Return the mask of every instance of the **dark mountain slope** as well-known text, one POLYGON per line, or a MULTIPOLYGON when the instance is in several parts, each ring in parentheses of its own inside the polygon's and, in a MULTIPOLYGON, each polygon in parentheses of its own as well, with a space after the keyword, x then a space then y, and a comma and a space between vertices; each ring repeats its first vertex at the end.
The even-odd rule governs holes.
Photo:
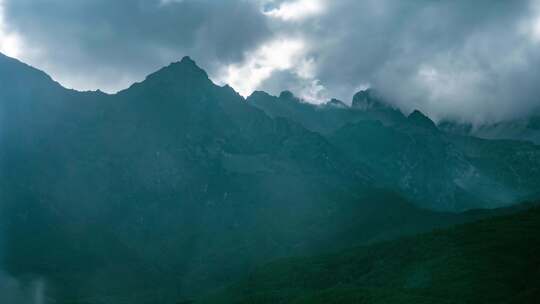
MULTIPOLYGON (((285 117, 269 115, 248 103, 229 87, 217 87, 191 59, 186 58, 148 76, 146 80, 114 95, 66 90, 43 73, 14 60, 2 57, 0 61, 1 86, 0 95, 0 166, 1 266, 16 278, 38 277, 46 282, 46 295, 54 303, 166 303, 176 299, 200 294, 221 286, 243 275, 257 265, 279 257, 320 253, 376 240, 414 233, 469 220, 466 215, 438 213, 419 209, 399 194, 393 179, 383 178, 385 168, 351 156, 348 148, 285 117)), ((439 131, 414 122, 414 116, 390 127, 419 142, 438 142, 439 131)), ((332 119, 328 130, 342 126, 340 117, 332 119)), ((516 160, 526 165, 525 161, 515 149, 516 160)), ((432 157, 431 153, 420 150, 422 157, 432 157)), ((357 138, 352 135, 350 142, 358 145, 357 138)), ((343 108, 334 101, 332 108, 343 108)), ((409 198, 423 198, 414 193, 409 198)), ((401 147, 389 146, 398 152, 401 147)), ((533 146, 530 157, 535 159, 533 146)))
POLYGON ((114 95, 66 90, 39 71, 12 60, 1 63, 16 71, 20 65, 20 76, 4 78, 3 86, 8 89, 0 91, 0 109, 3 116, 1 132, 0 171, 4 240, 3 267, 15 277, 43 277, 49 285, 48 296, 58 302, 146 303, 193 295, 221 286, 260 263, 278 257, 313 253, 406 233, 412 233, 463 220, 460 216, 448 215, 439 216, 416 208, 390 191, 382 189, 363 165, 350 166, 345 156, 320 135, 284 118, 272 118, 246 102, 230 88, 215 86, 191 59, 181 60, 151 75, 144 81, 114 95))
POLYGON ((475 138, 450 136, 438 131, 433 125, 426 122, 415 125, 396 128, 386 127, 376 122, 364 122, 345 126, 329 137, 330 141, 351 159, 363 164, 368 164, 372 171, 380 173, 379 179, 388 181, 405 196, 426 208, 444 210, 460 210, 478 207, 497 207, 526 198, 530 195, 537 193, 540 183, 538 172, 540 165, 540 147, 523 142, 507 141, 487 141, 475 138))
POLYGON ((393 189, 421 207, 438 210, 460 211, 472 208, 491 208, 503 206, 536 196, 540 187, 540 176, 537 171, 540 164, 540 147, 517 141, 485 141, 472 137, 460 137, 438 128, 432 120, 419 111, 414 111, 407 117, 387 104, 371 89, 356 94, 353 99, 352 107, 337 107, 331 103, 323 105, 313 105, 305 103, 286 92, 277 97, 260 92, 254 93, 247 101, 272 116, 288 118, 301 124, 307 128, 321 133, 351 161, 367 169, 379 184, 393 189))
POLYGON ((201 303, 414 303, 537 303, 540 299, 540 288, 537 281, 540 271, 540 209, 536 208, 513 215, 495 218, 432 233, 353 249, 336 254, 307 258, 296 258, 274 262, 256 271, 243 281, 216 295, 200 301, 201 303))
POLYGON ((164 289, 163 293, 192 292, 220 284, 258 262, 271 257, 315 250, 325 240, 343 230, 339 214, 327 215, 328 208, 342 204, 347 213, 365 204, 367 180, 358 170, 352 170, 338 157, 339 153, 321 137, 283 119, 270 119, 262 112, 249 106, 232 89, 216 87, 194 62, 187 58, 149 76, 144 82, 116 95, 65 90, 46 77, 34 87, 32 82, 41 72, 31 69, 20 77, 5 79, 12 91, 0 93, 1 106, 6 118, 3 123, 2 181, 3 210, 6 215, 6 266, 13 273, 43 275, 65 283, 63 287, 92 285, 81 290, 66 288, 74 298, 95 294, 106 294, 119 288, 116 284, 100 283, 132 276, 135 281, 125 281, 124 292, 147 287, 154 293, 164 289), (31 94, 25 95, 25 82, 30 82, 31 94), (303 228, 304 222, 313 222, 312 228, 303 228), (46 245, 51 246, 51 251, 38 250, 46 245))

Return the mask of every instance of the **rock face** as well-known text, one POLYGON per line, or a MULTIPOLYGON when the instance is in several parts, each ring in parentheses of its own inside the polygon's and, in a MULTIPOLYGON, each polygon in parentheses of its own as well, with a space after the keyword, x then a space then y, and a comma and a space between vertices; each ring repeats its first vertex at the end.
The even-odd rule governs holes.
POLYGON ((335 131, 348 123, 353 123, 361 121, 379 121, 386 125, 393 125, 403 122, 406 118, 401 112, 388 106, 372 98, 370 94, 365 92, 358 93, 355 97, 356 102, 350 107, 341 101, 333 99, 328 102, 321 105, 310 104, 301 100, 289 92, 282 92, 279 97, 272 96, 264 92, 254 92, 251 96, 246 99, 248 103, 262 110, 268 115, 274 117, 284 117, 301 124, 306 128, 312 131, 325 135, 335 131), (369 96, 369 107, 359 105, 359 96, 369 96))
POLYGON ((269 114, 288 118, 301 124, 308 129, 321 133, 351 161, 368 168, 378 183, 395 190, 420 207, 436 210, 457 211, 475 208, 490 208, 503 206, 511 202, 529 198, 538 194, 536 188, 540 182, 538 177, 540 162, 539 147, 524 142, 495 140, 488 141, 477 138, 458 135, 454 132, 447 132, 444 126, 439 127, 427 116, 417 110, 406 116, 386 104, 371 90, 358 92, 354 97, 351 108, 336 108, 306 104, 289 94, 285 97, 273 97, 265 93, 255 93, 247 101, 269 114))
POLYGON ((527 198, 531 195, 536 195, 534 189, 539 182, 537 177, 540 157, 539 148, 531 144, 520 142, 489 141, 468 137, 455 137, 440 132, 430 123, 422 119, 418 124, 410 125, 410 121, 404 126, 396 128, 386 127, 377 122, 365 122, 345 126, 330 136, 330 141, 351 159, 368 164, 372 171, 380 174, 378 180, 385 180, 395 187, 401 194, 425 208, 439 210, 462 210, 481 207, 486 208, 503 206, 509 202, 527 198))
POLYGON ((377 106, 372 102, 363 109, 347 107, 336 101, 318 107, 304 103, 287 91, 276 97, 257 91, 246 101, 229 87, 219 87, 210 81, 207 74, 188 57, 148 76, 144 81, 114 95, 97 92, 79 92, 63 88, 44 73, 5 56, 0 56, 0 212, 3 267, 18 277, 43 276, 54 286, 49 297, 65 299, 69 302, 102 302, 110 298, 118 302, 145 303, 145 297, 165 302, 216 288, 245 273, 255 265, 276 257, 319 252, 409 231, 420 231, 435 226, 433 212, 421 209, 456 211, 473 208, 502 206, 533 194, 539 187, 539 150, 537 146, 519 142, 482 140, 450 135, 440 130, 426 117, 418 112, 406 117, 395 109, 377 106), (395 212, 404 220, 389 220, 388 216, 395 212))
POLYGON ((384 103, 376 94, 372 89, 367 89, 357 93, 353 96, 352 107, 362 110, 379 110, 383 109, 390 108, 390 106, 384 103))
POLYGON ((437 127, 433 121, 428 117, 421 112, 417 110, 414 110, 407 118, 410 124, 427 130, 437 130, 437 127))

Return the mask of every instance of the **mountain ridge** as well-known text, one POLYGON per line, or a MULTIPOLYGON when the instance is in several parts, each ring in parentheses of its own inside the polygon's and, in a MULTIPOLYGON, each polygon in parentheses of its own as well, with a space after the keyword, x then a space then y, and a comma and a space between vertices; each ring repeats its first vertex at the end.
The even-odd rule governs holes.
POLYGON ((15 277, 41 276, 51 284, 50 298, 61 298, 70 303, 90 298, 108 297, 141 304, 141 295, 169 300, 197 295, 222 286, 260 264, 279 257, 318 253, 384 238, 419 232, 464 221, 468 218, 457 212, 469 209, 497 207, 514 202, 538 186, 535 170, 540 167, 537 147, 513 142, 483 141, 469 137, 457 138, 410 121, 400 111, 385 108, 365 111, 337 106, 315 106, 300 102, 285 92, 282 98, 256 92, 246 100, 228 86, 216 86, 193 60, 186 58, 148 76, 146 80, 116 94, 74 91, 62 87, 36 70, 17 78, 1 73, 5 90, 0 90, 0 139, 3 148, 0 152, 0 209, 6 242, 2 258, 6 271, 15 277))
MULTIPOLYGON (((212 117, 219 116, 227 120, 226 124, 210 126, 208 130, 198 130, 197 141, 216 136, 231 136, 236 141, 250 141, 242 148, 253 150, 263 138, 250 130, 254 124, 264 124, 268 131, 276 127, 272 125, 284 118, 283 125, 290 131, 298 127, 306 129, 320 138, 316 141, 324 142, 331 138, 348 124, 356 124, 365 121, 380 121, 383 128, 389 128, 401 134, 396 136, 413 136, 416 143, 428 140, 441 146, 442 151, 450 155, 444 157, 457 157, 456 161, 462 162, 463 172, 454 177, 454 172, 448 178, 452 188, 461 188, 459 180, 471 170, 473 176, 480 174, 476 164, 470 165, 475 155, 468 156, 469 148, 464 146, 462 140, 451 133, 441 132, 431 119, 417 110, 406 116, 399 111, 383 104, 372 90, 362 91, 355 95, 357 107, 343 107, 341 103, 315 105, 303 102, 288 91, 284 91, 277 97, 264 92, 255 92, 245 100, 229 86, 220 87, 212 82, 207 73, 186 55, 181 61, 175 62, 147 76, 145 80, 115 94, 110 95, 97 92, 80 92, 63 88, 50 77, 44 77, 51 85, 42 93, 34 93, 27 89, 19 89, 21 80, 17 78, 6 79, 12 83, 3 93, 9 100, 14 87, 18 99, 24 100, 25 107, 16 104, 6 105, 6 111, 11 107, 19 107, 14 112, 32 111, 37 119, 32 123, 42 123, 39 128, 46 130, 43 126, 57 124, 63 112, 73 113, 66 119, 75 125, 80 121, 104 120, 114 121, 124 111, 128 111, 132 123, 140 124, 152 116, 156 124, 160 121, 167 122, 171 128, 180 130, 198 124, 213 121, 212 117), (33 100, 35 94, 45 94, 45 102, 37 106, 33 100), (96 99, 118 99, 123 102, 92 102, 96 99), (365 102, 376 106, 358 109, 358 102, 365 102), (178 95, 173 101, 168 95, 178 95), (271 119, 264 118, 266 113, 271 119)), ((389 169, 370 165, 366 158, 349 155, 359 161, 355 164, 365 172, 364 176, 373 176, 373 171, 383 172, 389 169)), ((352 149, 353 139, 359 132, 337 142, 333 141, 330 145, 336 145, 344 156, 352 149)), ((528 196, 527 190, 523 188, 518 191, 508 190, 499 200, 501 204, 514 195, 516 202, 528 196)), ((24 70, 32 72, 32 79, 39 78, 37 90, 48 86, 43 81, 43 72, 25 65, 24 70)), ((399 174, 404 175, 396 189, 408 188, 409 169, 399 174)), ((504 185, 497 181, 498 189, 511 189, 515 185, 504 185)), ((503 175, 515 174, 510 164, 503 175)), ((483 180, 474 183, 492 183, 489 175, 483 180)), ((238 150, 238 144, 229 144, 227 149, 238 150)), ((258 150, 262 152, 270 147, 266 143, 258 150)), ((468 145, 477 144, 474 140, 468 140, 468 145)), ((417 164, 405 164, 410 169, 417 164)), ((19 62, 10 60, 10 65, 19 62)), ((498 142, 502 146, 510 143, 498 142)), ((437 170, 433 167, 425 172, 437 170)), ((431 153, 430 158, 439 156, 431 153)), ((456 203, 465 206, 470 203, 456 203)), ((433 190, 435 194, 441 190, 433 190)), ((22 116, 18 119, 27 119, 22 116)))

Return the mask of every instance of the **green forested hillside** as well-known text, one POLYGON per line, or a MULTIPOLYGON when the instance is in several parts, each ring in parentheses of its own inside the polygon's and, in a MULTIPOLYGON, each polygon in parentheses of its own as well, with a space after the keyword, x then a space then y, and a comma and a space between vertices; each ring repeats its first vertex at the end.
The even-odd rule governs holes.
POLYGON ((336 254, 305 258, 295 258, 283 260, 264 266, 241 282, 218 294, 200 301, 206 304, 229 303, 326 303, 475 303, 540 303, 540 208, 534 208, 513 215, 494 218, 414 237, 404 238, 349 250, 336 254))

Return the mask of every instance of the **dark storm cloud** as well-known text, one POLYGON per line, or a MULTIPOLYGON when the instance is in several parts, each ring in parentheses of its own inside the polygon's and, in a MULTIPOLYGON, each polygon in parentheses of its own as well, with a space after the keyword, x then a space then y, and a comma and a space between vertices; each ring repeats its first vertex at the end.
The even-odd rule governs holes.
POLYGON ((22 37, 24 47, 22 59, 47 70, 62 81, 83 88, 119 89, 160 67, 185 55, 193 56, 217 81, 230 81, 238 90, 266 89, 275 94, 287 88, 305 97, 320 100, 336 96, 348 103, 355 91, 367 85, 377 88, 381 94, 407 112, 417 108, 437 119, 452 118, 476 122, 498 120, 525 115, 540 105, 540 0, 493 1, 483 0, 476 1, 456 0, 449 1, 347 0, 134 0, 119 1, 98 0, 3 0, 5 4, 5 26, 22 37))
POLYGON ((210 69, 215 65, 240 60, 245 49, 252 47, 268 36, 265 20, 255 2, 246 1, 226 0, 219 1, 205 0, 165 1, 157 0, 125 0, 121 1, 99 0, 4 0, 5 22, 7 27, 21 36, 26 48, 24 56, 37 65, 46 69, 67 82, 77 86, 98 87, 107 89, 118 88, 118 81, 128 83, 172 61, 178 60, 185 55, 190 55, 210 69))

